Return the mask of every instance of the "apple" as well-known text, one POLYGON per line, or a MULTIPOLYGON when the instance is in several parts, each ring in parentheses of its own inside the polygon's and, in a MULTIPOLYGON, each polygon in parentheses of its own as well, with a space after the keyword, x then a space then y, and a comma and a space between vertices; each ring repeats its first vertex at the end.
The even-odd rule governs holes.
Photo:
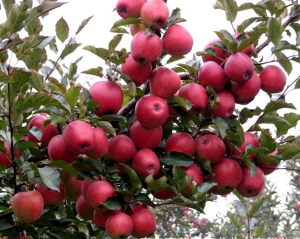
POLYGON ((55 135, 50 141, 48 147, 48 154, 49 158, 51 161, 62 160, 70 164, 75 161, 78 155, 77 153, 74 153, 70 151, 67 149, 63 139, 62 135, 55 135))
POLYGON ((19 236, 15 239, 31 239, 29 237, 25 236, 19 236))
POLYGON ((199 84, 203 85, 204 86, 208 86, 208 85, 212 87, 215 92, 219 91, 223 89, 224 89, 225 85, 227 82, 227 77, 223 69, 220 65, 213 61, 208 61, 203 64, 200 68, 198 72, 198 78, 199 84))
POLYGON ((133 141, 135 144, 137 148, 146 148, 153 149, 159 145, 163 137, 163 131, 161 126, 155 128, 149 129, 144 127, 138 120, 134 121, 129 130, 130 137, 133 141))
POLYGON ((225 118, 223 119, 225 119, 230 117, 233 113, 235 109, 235 99, 233 95, 229 90, 224 89, 222 90, 217 92, 217 100, 215 103, 217 107, 218 108, 210 108, 208 113, 215 117, 225 118))
POLYGON ((237 190, 242 196, 247 197, 252 197, 256 196, 264 189, 265 183, 265 176, 262 170, 258 167, 256 167, 256 171, 254 175, 250 175, 250 171, 248 167, 243 167, 243 176, 241 181, 237 187, 237 190))
MULTIPOLYGON (((272 173, 278 168, 279 164, 279 163, 264 162, 260 161, 256 161, 255 164, 257 166, 261 168, 265 175, 268 175, 272 173)), ((277 154, 278 152, 278 150, 276 149, 271 153, 267 155, 269 156, 273 156, 277 154)))
POLYGON ((206 90, 202 85, 195 83, 188 83, 180 88, 178 92, 178 96, 182 97, 188 100, 192 104, 192 108, 188 110, 187 110, 183 108, 187 113, 192 114, 198 114, 202 112, 206 107, 206 106, 208 99, 208 94, 206 90))
POLYGON ((150 90, 151 94, 156 95, 162 98, 167 99, 171 97, 176 94, 176 93, 179 89, 181 84, 181 79, 179 75, 177 73, 170 69, 166 67, 162 66, 158 66, 152 73, 150 77, 149 82, 150 90))
POLYGON ((7 152, 0 152, 0 165, 5 166, 3 167, 8 168, 12 167, 13 163, 12 165, 11 158, 12 158, 10 146, 4 139, 0 138, 0 141, 2 141, 4 145, 4 147, 6 151, 7 152))
POLYGON ((166 100, 158 96, 150 94, 141 97, 137 102, 135 108, 135 114, 136 118, 141 124, 143 126, 146 128, 152 129, 161 126, 165 123, 168 118, 169 109, 166 100))
POLYGON ((108 146, 108 150, 107 157, 112 160, 122 163, 126 163, 132 159, 136 152, 136 147, 133 141, 129 136, 123 134, 119 134, 109 139, 108 146))
POLYGON ((169 26, 163 38, 163 48, 166 53, 172 56, 180 56, 188 54, 192 49, 193 45, 193 39, 191 35, 187 29, 182 26, 178 24, 174 24, 170 26, 169 26))
POLYGON ((116 6, 116 10, 119 15, 120 16, 125 19, 128 18, 139 18, 140 16, 140 12, 143 5, 146 1, 147 0, 118 0, 116 6))
POLYGON ((93 128, 94 134, 94 144, 93 148, 89 151, 85 153, 86 155, 87 156, 92 159, 97 159, 102 157, 107 153, 108 149, 108 138, 106 133, 102 128, 96 127, 98 128, 93 128))
POLYGON ((120 109, 121 109, 123 102, 123 93, 121 88, 117 83, 107 80, 102 80, 104 81, 99 81, 91 85, 89 92, 91 96, 93 101, 96 101, 99 105, 98 109, 95 112, 96 115, 100 117, 106 114, 117 114, 120 109))
POLYGON ((59 130, 58 125, 53 123, 48 123, 50 124, 46 125, 42 131, 41 143, 41 147, 43 148, 47 147, 51 139, 55 136, 60 134, 59 130))
POLYGON ((133 223, 133 230, 132 234, 134 237, 141 238, 147 238, 152 236, 156 230, 156 220, 154 215, 152 211, 148 209, 142 209, 136 212, 132 215, 131 216, 133 223))
MULTIPOLYGON (((245 48, 241 51, 250 57, 252 57, 253 56, 255 51, 254 44, 252 44, 250 43, 248 47, 245 48)), ((234 39, 237 39, 235 40, 239 41, 239 37, 244 33, 236 32, 238 33, 235 33, 232 35, 234 39)), ((251 38, 247 35, 244 36, 248 39, 251 38)))
POLYGON ((176 196, 176 192, 174 190, 170 189, 163 189, 159 191, 153 194, 153 195, 156 199, 165 200, 174 198, 176 196))
POLYGON ((224 142, 221 138, 217 136, 212 134, 207 134, 209 135, 204 135, 200 137, 196 140, 196 151, 200 161, 203 160, 208 160, 212 163, 210 164, 215 164, 221 161, 225 156, 226 150, 226 146, 224 142))
POLYGON ((253 75, 250 80, 240 83, 231 82, 231 92, 233 92, 235 96, 236 102, 236 103, 241 104, 247 104, 253 100, 259 92, 261 88, 261 81, 259 75, 255 72, 254 71, 253 75))
POLYGON ((249 56, 242 52, 236 52, 229 56, 229 57, 226 61, 224 68, 224 71, 226 75, 232 82, 241 83, 250 80, 254 72, 254 65, 252 61, 249 56))
POLYGON ((129 54, 125 61, 125 63, 121 64, 121 70, 122 74, 127 74, 136 85, 137 86, 139 86, 145 83, 149 78, 152 72, 152 67, 151 63, 145 64, 141 64, 137 62, 137 61, 133 59, 132 54, 129 54))
POLYGON ((122 212, 122 209, 118 209, 116 210, 99 211, 96 211, 95 209, 93 216, 93 221, 94 223, 97 227, 105 229, 106 222, 108 218, 112 215, 117 213, 122 212))
POLYGON ((72 152, 75 153, 80 154, 84 154, 92 150, 94 146, 95 140, 95 132, 91 125, 88 123, 82 120, 75 120, 71 122, 64 128, 62 135, 63 140, 67 149, 72 152))
POLYGON ((143 23, 134 23, 129 25, 131 35, 134 36, 137 32, 142 31, 143 31, 147 28, 146 27, 143 23))
MULTIPOLYGON (((198 186, 203 183, 203 175, 202 171, 199 166, 194 163, 193 162, 190 166, 186 167, 182 166, 181 169, 184 170, 188 177, 188 178, 192 177, 193 179, 193 183, 197 186, 198 186)), ((193 191, 191 187, 190 182, 188 182, 187 188, 185 188, 182 192, 182 194, 186 197, 190 197, 193 195, 193 191)))
POLYGON ((15 194, 12 198, 11 203, 12 210, 14 214, 20 222, 25 223, 29 223, 37 221, 41 216, 43 211, 44 206, 44 202, 43 197, 40 192, 39 192, 35 190, 33 191, 19 192, 15 194))
POLYGON ((138 150, 133 158, 131 166, 138 176, 142 178, 146 178, 148 175, 153 174, 154 178, 157 175, 160 169, 160 162, 157 155, 150 149, 142 149, 138 150))
POLYGON ((128 237, 132 234, 133 228, 133 222, 131 217, 125 213, 121 212, 119 212, 108 217, 105 226, 106 233, 113 239, 123 239, 128 237))
POLYGON ((66 188, 64 183, 62 182, 60 182, 59 191, 57 190, 52 189, 48 188, 45 186, 40 184, 36 184, 36 190, 42 195, 44 202, 44 207, 47 208, 52 208, 57 207, 63 202, 66 197, 66 188))
POLYGON ((286 84, 287 79, 285 74, 280 67, 273 65, 267 65, 260 73, 261 85, 261 89, 266 92, 270 94, 282 92, 286 84))
MULTIPOLYGON (((252 148, 258 148, 259 146, 259 141, 256 135, 250 132, 244 132, 244 140, 241 146, 237 149, 230 146, 230 151, 231 155, 238 156, 239 156, 243 153, 246 153, 247 151, 247 147, 250 147, 250 144, 252 148)), ((253 160, 255 159, 256 155, 257 154, 250 154, 250 159, 253 160)))
POLYGON ((163 27, 167 24, 169 16, 169 10, 167 5, 164 1, 160 0, 147 0, 149 1, 145 2, 141 9, 140 16, 141 14, 141 20, 146 26, 151 27, 155 29, 159 29, 163 27))
POLYGON ((153 62, 161 55, 163 48, 163 44, 161 39, 155 34, 151 35, 148 34, 147 35, 145 31, 141 31, 137 33, 136 33, 133 38, 130 46, 133 59, 139 63, 144 64, 148 64, 153 62))
POLYGON ((72 201, 77 201, 80 196, 81 194, 82 196, 82 187, 83 181, 79 179, 77 179, 73 176, 70 177, 72 178, 65 182, 66 190, 66 198, 72 201))
POLYGON ((193 157, 195 152, 195 141, 190 134, 189 134, 185 132, 176 132, 172 134, 166 139, 165 148, 165 152, 179 152, 184 153, 187 155, 191 157, 193 157))
POLYGON ((87 196, 86 196, 88 188, 91 184, 95 182, 95 178, 94 180, 85 178, 82 183, 81 192, 81 193, 86 201, 87 201, 87 196))
POLYGON ((87 201, 93 209, 99 211, 103 211, 107 210, 106 206, 103 204, 102 203, 106 201, 109 197, 115 196, 115 193, 113 185, 107 181, 95 181, 88 187, 86 195, 87 201))
MULTIPOLYGON (((49 118, 45 115, 43 114, 39 114, 32 117, 30 121, 29 121, 27 126, 27 130, 31 130, 33 127, 37 127, 42 131, 44 128, 44 122, 49 118)), ((38 143, 40 142, 40 140, 36 138, 33 134, 29 133, 28 136, 28 141, 38 143)))
POLYGON ((221 161, 213 165, 212 168, 214 175, 210 175, 209 178, 211 181, 216 183, 217 185, 212 188, 211 191, 212 193, 221 195, 228 194, 234 190, 239 184, 241 181, 243 176, 243 172, 242 168, 238 162, 232 159, 228 158, 223 158, 221 161))
POLYGON ((147 209, 147 205, 136 203, 138 204, 133 205, 133 207, 130 205, 128 206, 126 212, 130 215, 131 215, 138 211, 142 209, 147 209))
POLYGON ((214 46, 214 44, 221 43, 221 40, 219 39, 215 39, 207 43, 203 49, 203 51, 204 51, 210 48, 214 50, 215 51, 215 55, 203 55, 202 58, 204 62, 213 61, 220 65, 223 65, 227 57, 227 50, 224 49, 216 46, 214 46))
POLYGON ((94 210, 86 200, 85 200, 83 195, 79 195, 81 196, 77 199, 75 209, 76 207, 76 211, 78 215, 78 216, 84 220, 93 220, 94 210))

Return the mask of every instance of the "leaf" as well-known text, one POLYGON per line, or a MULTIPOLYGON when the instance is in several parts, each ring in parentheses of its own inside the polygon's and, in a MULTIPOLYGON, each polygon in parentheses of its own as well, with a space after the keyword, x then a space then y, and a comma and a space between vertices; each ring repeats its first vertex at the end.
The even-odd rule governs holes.
POLYGON ((106 201, 102 202, 103 205, 107 207, 108 210, 117 210, 122 208, 122 207, 117 197, 109 197, 106 201))
POLYGON ((28 68, 33 70, 37 71, 41 68, 42 64, 46 62, 47 58, 46 50, 44 49, 34 49, 34 50, 31 54, 27 54, 23 59, 24 62, 28 68))
POLYGON ((46 166, 42 168, 38 168, 39 173, 43 181, 43 182, 48 188, 59 191, 60 181, 60 175, 57 169, 55 169, 49 166, 46 166))
POLYGON ((88 23, 93 16, 88 17, 87 19, 83 20, 81 24, 75 34, 77 35, 80 33, 78 32, 82 32, 81 31, 88 23))
POLYGON ((63 50, 60 56, 61 58, 62 59, 63 59, 68 55, 74 52, 81 44, 76 43, 72 43, 74 44, 67 45, 63 50))
POLYGON ((191 165, 194 162, 192 158, 185 154, 180 152, 168 152, 160 157, 160 161, 163 163, 165 163, 167 165, 179 166, 183 166, 187 167, 191 165))
POLYGON ((30 35, 39 35, 43 29, 43 27, 39 18, 35 18, 35 19, 30 21, 30 22, 26 24, 25 29, 28 33, 30 35))
POLYGON ((69 27, 67 23, 63 17, 62 17, 57 21, 56 26, 56 34, 59 40, 63 43, 68 38, 69 34, 69 27))
POLYGON ((0 71, 0 82, 3 83, 14 83, 14 82, 11 76, 9 76, 2 71, 0 71))
POLYGON ((261 222, 261 224, 257 227, 254 228, 253 233, 253 237, 255 238, 259 238, 263 236, 265 232, 266 223, 261 222))
POLYGON ((178 167, 174 166, 172 170, 173 177, 176 184, 179 192, 181 192, 185 189, 187 188, 188 184, 188 177, 185 171, 182 169, 178 167))
POLYGON ((39 140, 41 140, 42 136, 42 131, 39 127, 35 126, 34 126, 30 129, 30 133, 39 140))
POLYGON ((230 129, 228 124, 226 120, 218 117, 212 119, 212 123, 214 123, 218 128, 220 135, 221 133, 222 138, 225 138, 227 135, 226 131, 230 129))
POLYGON ((120 163, 125 170, 129 177, 132 184, 132 189, 135 191, 137 191, 141 189, 142 185, 140 180, 138 176, 134 170, 129 166, 125 164, 121 163, 120 163))
POLYGON ((292 103, 288 103, 283 100, 279 100, 275 101, 272 101, 268 103, 263 111, 263 112, 267 114, 268 113, 279 110, 280 109, 287 108, 292 109, 296 109, 296 108, 292 103))
POLYGON ((25 20, 28 16, 28 12, 27 11, 28 7, 24 2, 20 4, 20 6, 13 4, 8 14, 7 23, 8 30, 10 33, 12 35, 17 32, 21 30, 24 26, 24 22, 25 20))
POLYGON ((78 174, 76 170, 68 163, 66 161, 60 160, 54 160, 56 161, 52 161, 48 164, 52 166, 58 167, 68 172, 73 176, 76 178, 78 178, 78 174))
POLYGON ((275 52, 276 58, 277 58, 279 63, 283 68, 288 75, 292 72, 293 68, 293 66, 291 62, 285 54, 281 52, 275 52))
POLYGON ((166 64, 169 64, 174 62, 185 58, 184 56, 172 56, 167 60, 166 64))
POLYGON ((250 9, 255 11, 259 16, 263 17, 267 17, 267 13, 265 9, 265 8, 258 4, 256 5, 252 3, 247 2, 249 3, 245 3, 239 6, 238 10, 241 11, 245 10, 249 10, 250 9))
POLYGON ((264 194, 259 197, 260 198, 255 199, 255 201, 251 203, 250 207, 247 210, 247 215, 249 218, 253 218, 257 212, 258 212, 265 201, 271 198, 271 196, 276 192, 271 192, 268 194, 264 194))
POLYGON ((280 42, 282 38, 282 34, 284 30, 284 28, 279 20, 275 18, 272 18, 270 17, 267 22, 267 34, 268 38, 275 46, 279 45, 280 42))
POLYGON ((236 41, 233 37, 231 33, 230 33, 226 30, 221 30, 219 31, 215 31, 215 32, 224 45, 231 51, 236 51, 238 47, 238 43, 236 41))
POLYGON ((119 34, 115 35, 111 41, 109 43, 109 50, 111 53, 114 52, 115 48, 117 47, 121 40, 123 36, 122 34, 119 34))
POLYGON ((80 94, 80 92, 82 88, 81 86, 72 86, 74 87, 70 87, 65 94, 65 97, 69 105, 70 105, 71 111, 73 111, 77 102, 78 102, 78 98, 80 94))
POLYGON ((243 231, 243 225, 240 218, 235 214, 229 212, 228 214, 227 212, 227 215, 232 223, 238 230, 238 231, 242 233, 243 231))
POLYGON ((172 97, 168 99, 168 103, 169 105, 173 105, 174 104, 179 105, 186 109, 186 110, 190 110, 192 108, 192 104, 186 99, 182 97, 178 96, 172 96, 172 97))
POLYGON ((137 23, 141 23, 141 20, 137 18, 125 18, 127 19, 122 19, 118 21, 113 24, 112 29, 122 26, 127 26, 131 24, 137 23))
POLYGON ((93 68, 86 70, 80 73, 82 73, 92 75, 100 77, 103 77, 103 68, 101 67, 96 67, 98 68, 93 68))
POLYGON ((82 49, 89 51, 93 53, 102 59, 106 61, 109 57, 109 51, 107 49, 101 48, 95 48, 94 46, 88 45, 90 46, 86 46, 82 49))
POLYGON ((251 17, 253 18, 249 18, 245 20, 240 24, 237 27, 237 32, 245 32, 245 31, 250 25, 260 19, 257 17, 251 17))

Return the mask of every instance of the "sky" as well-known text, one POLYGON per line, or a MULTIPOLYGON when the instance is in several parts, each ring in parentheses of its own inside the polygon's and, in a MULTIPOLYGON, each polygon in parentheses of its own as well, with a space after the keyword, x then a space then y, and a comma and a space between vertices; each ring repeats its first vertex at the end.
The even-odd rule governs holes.
MULTIPOLYGON (((79 0, 70 0, 68 3, 50 12, 49 16, 45 17, 42 23, 44 27, 42 34, 47 35, 55 35, 55 24, 62 16, 66 21, 70 28, 70 37, 76 36, 74 35, 83 20, 93 15, 93 17, 80 34, 76 37, 76 41, 83 44, 80 49, 87 45, 92 45, 96 47, 107 47, 109 42, 115 34, 110 32, 113 23, 121 19, 115 10, 116 0, 89 0, 85 1, 79 0)), ((218 31, 224 29, 234 33, 231 24, 226 20, 224 11, 219 10, 215 10, 212 6, 215 1, 208 1, 190 0, 186 1, 178 0, 168 0, 168 4, 170 12, 177 7, 181 9, 181 17, 188 20, 182 24, 191 34, 194 40, 194 45, 192 50, 183 61, 191 60, 193 54, 202 50, 206 43, 217 37, 214 31, 218 31)), ((78 50, 76 54, 72 54, 66 58, 66 67, 71 62, 76 61, 79 57, 84 56, 79 65, 79 71, 83 71, 94 67, 103 66, 103 61, 91 53, 84 50, 78 50)), ((283 170, 278 170, 267 177, 276 183, 280 194, 284 194, 288 188, 288 178, 283 170), (276 180, 280 177, 280 181, 276 180)), ((208 218, 214 218, 217 212, 226 212, 227 199, 219 196, 218 203, 208 203, 205 211, 208 218)), ((254 107, 258 105, 262 108, 268 101, 268 97, 265 93, 261 92, 259 97, 250 104, 249 107, 254 107)), ((253 14, 252 9, 238 14, 237 20, 233 23, 234 27, 253 14)), ((133 37, 129 34, 124 36, 119 48, 124 47, 129 50, 131 38, 133 37)), ((298 92, 295 91, 287 97, 287 101, 296 102, 298 92)), ((83 74, 80 79, 84 81, 94 81, 99 79, 92 78, 83 74)), ((250 1, 241 0, 237 0, 238 5, 250 1)), ((4 12, 1 8, 0 13, 0 19, 3 20, 4 12)), ((296 75, 289 76, 289 81, 295 80, 296 75)), ((57 42, 58 47, 62 48, 64 44, 57 42)), ((265 50, 266 54, 265 60, 269 57, 268 50, 265 50)), ((56 60, 56 56, 51 54, 51 60, 56 60)), ((300 108, 300 103, 298 99, 296 107, 300 108)), ((299 136, 299 126, 295 131, 299 136)), ((254 3, 259 2, 256 0, 250 2, 254 3)))

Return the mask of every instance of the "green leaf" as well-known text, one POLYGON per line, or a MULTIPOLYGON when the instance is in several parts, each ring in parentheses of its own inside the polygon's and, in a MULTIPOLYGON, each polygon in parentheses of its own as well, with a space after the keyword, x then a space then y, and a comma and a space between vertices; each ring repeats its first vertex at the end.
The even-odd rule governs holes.
POLYGON ((187 110, 190 110, 192 108, 192 104, 186 99, 182 97, 178 96, 174 96, 168 99, 168 104, 171 105, 177 105, 181 106, 187 110))
POLYGON ((24 20, 28 17, 28 13, 27 11, 28 7, 24 2, 20 4, 20 6, 13 4, 11 8, 10 9, 7 20, 8 31, 9 31, 11 35, 21 30, 24 26, 24 20))
POLYGON ((60 160, 54 160, 56 161, 52 161, 48 164, 52 166, 58 167, 68 172, 73 176, 76 178, 78 178, 78 174, 76 170, 68 163, 66 161, 60 160))
POLYGON ((279 63, 283 68, 288 75, 292 72, 293 68, 293 66, 291 62, 285 54, 281 52, 275 52, 276 58, 277 58, 279 63))
POLYGON ((132 187, 134 191, 137 191, 141 189, 142 185, 140 180, 138 176, 134 170, 129 166, 125 164, 121 163, 122 166, 125 170, 129 177, 132 184, 132 187))
POLYGON ((30 53, 31 53, 33 48, 38 47, 41 42, 47 38, 43 36, 33 35, 31 36, 29 36, 23 39, 23 42, 17 50, 16 52, 18 59, 23 59, 23 57, 30 53))
POLYGON ((178 167, 174 166, 172 170, 174 180, 177 186, 179 192, 181 192, 187 188, 188 184, 188 178, 186 172, 182 169, 178 167))
POLYGON ((103 68, 101 67, 96 67, 98 68, 93 68, 86 70, 80 73, 82 73, 92 75, 100 77, 103 77, 103 68))
POLYGON ((230 213, 227 213, 227 215, 232 223, 238 230, 238 231, 242 233, 243 231, 243 224, 241 218, 239 218, 236 214, 232 213, 228 212, 230 213))
POLYGON ((127 19, 122 19, 118 21, 113 24, 112 29, 122 26, 127 26, 131 24, 137 23, 141 23, 141 20, 137 18, 125 18, 127 19))
POLYGON ((247 215, 249 218, 253 218, 257 212, 259 212, 260 209, 265 201, 271 198, 271 196, 276 192, 271 192, 268 194, 264 194, 259 197, 260 198, 255 199, 255 201, 251 203, 250 207, 247 210, 247 215))
POLYGON ((236 41, 233 37, 231 33, 230 33, 226 30, 221 30, 219 31, 215 31, 215 32, 219 38, 229 50, 234 52, 235 51, 236 51, 238 47, 238 43, 236 41))
POLYGON ((189 166, 194 162, 192 158, 185 154, 180 152, 168 152, 160 157, 160 160, 161 162, 166 164, 167 165, 180 166, 178 167, 183 166, 187 167, 189 166))
POLYGON ((255 238, 259 238, 263 236, 265 232, 266 223, 261 222, 261 224, 257 227, 254 228, 253 233, 253 237, 255 238))
POLYGON ((172 56, 167 60, 166 64, 169 64, 174 62, 185 58, 185 56, 172 56))
POLYGON ((14 83, 14 82, 11 76, 9 76, 2 71, 0 71, 0 82, 3 83, 14 83))
POLYGON ((212 119, 212 123, 213 123, 218 127, 219 133, 220 133, 222 138, 225 138, 227 135, 226 131, 230 129, 230 128, 227 121, 224 119, 217 117, 212 119))
POLYGON ((86 46, 82 49, 89 51, 93 53, 105 61, 109 58, 109 51, 107 49, 101 48, 97 48, 93 46, 89 45, 90 46, 86 46))
POLYGON ((103 205, 107 207, 108 210, 117 210, 122 208, 122 207, 117 197, 109 197, 106 201, 102 202, 103 205))
POLYGON ((31 54, 27 54, 23 59, 24 62, 28 68, 34 70, 38 71, 41 68, 42 64, 46 62, 47 58, 46 50, 44 49, 34 49, 34 50, 31 54))
POLYGON ((53 168, 49 166, 46 166, 42 168, 38 168, 38 171, 43 181, 43 182, 48 188, 59 191, 60 181, 60 174, 58 170, 53 168))
POLYGON ((241 11, 245 10, 249 10, 249 9, 253 10, 260 16, 264 18, 265 17, 267 17, 267 13, 265 9, 265 8, 258 4, 256 5, 252 3, 248 3, 250 2, 246 3, 245 3, 239 6, 238 10, 241 11))
POLYGON ((26 24, 25 29, 28 33, 30 35, 39 35, 43 29, 43 27, 39 18, 35 18, 35 19, 30 21, 30 22, 26 24))
POLYGON ((121 40, 123 36, 122 34, 119 34, 115 35, 111 41, 109 43, 109 47, 108 47, 110 52, 112 53, 121 41, 121 40))
POLYGON ((257 17, 251 17, 253 18, 249 18, 245 20, 240 24, 237 27, 237 32, 245 32, 245 31, 250 25, 260 19, 257 17))
POLYGON ((83 20, 81 24, 75 34, 77 35, 80 33, 78 32, 82 32, 81 31, 88 23, 93 16, 88 17, 87 19, 83 20))
POLYGON ((288 121, 283 118, 278 116, 279 115, 269 114, 271 113, 267 114, 266 114, 260 119, 259 124, 263 124, 264 123, 269 124, 273 124, 276 126, 277 130, 277 137, 278 137, 286 133, 292 127, 293 127, 288 121))
POLYGON ((271 48, 272 52, 276 52, 286 50, 297 50, 297 46, 295 45, 290 44, 288 41, 284 40, 282 40, 279 45, 276 45, 278 46, 272 48, 272 50, 271 48))
POLYGON ((281 23, 281 21, 275 18, 272 18, 270 17, 267 22, 267 34, 268 38, 275 46, 279 45, 280 42, 282 38, 282 34, 284 30, 284 28, 281 23))
POLYGON ((272 101, 268 103, 263 111, 267 114, 268 113, 279 110, 280 109, 287 108, 292 109, 296 109, 296 108, 292 103, 288 103, 283 100, 278 100, 276 101, 272 101))
POLYGON ((60 56, 61 58, 62 59, 63 59, 68 55, 74 52, 81 44, 77 43, 71 43, 73 44, 68 44, 63 50, 60 56))
POLYGON ((65 97, 69 105, 70 105, 71 111, 73 111, 75 107, 77 102, 78 102, 78 98, 80 94, 80 92, 82 88, 81 86, 72 86, 74 87, 70 87, 65 94, 65 97))
POLYGON ((69 27, 67 23, 62 16, 57 22, 56 25, 56 34, 59 40, 63 43, 68 38, 69 34, 69 27))
POLYGON ((41 140, 42 136, 42 131, 39 127, 35 126, 34 126, 30 129, 30 133, 34 136, 39 140, 41 140))

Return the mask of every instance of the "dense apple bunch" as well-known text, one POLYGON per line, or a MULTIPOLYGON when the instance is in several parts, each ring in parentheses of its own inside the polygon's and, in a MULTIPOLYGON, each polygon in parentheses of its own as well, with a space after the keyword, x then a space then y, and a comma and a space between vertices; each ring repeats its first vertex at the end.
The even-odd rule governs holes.
MULTIPOLYGON (((49 189, 45 185, 36 183, 31 191, 16 193, 12 198, 11 204, 14 214, 20 222, 28 223, 37 221, 45 208, 56 208, 67 199, 76 203, 76 212, 79 218, 88 221, 105 230, 111 238, 126 238, 131 235, 138 238, 150 237, 156 231, 156 219, 149 206, 156 206, 154 200, 170 200, 174 203, 183 204, 201 210, 212 194, 226 195, 236 189, 243 197, 256 197, 265 187, 265 176, 273 172, 280 165, 277 156, 278 151, 273 145, 262 154, 259 136, 252 132, 245 132, 236 124, 235 104, 249 104, 262 90, 269 94, 280 93, 286 85, 286 76, 280 68, 274 65, 270 65, 259 71, 251 58, 256 53, 252 42, 238 51, 231 51, 225 48, 221 40, 215 39, 205 46, 202 53, 203 64, 197 68, 196 75, 185 78, 174 70, 161 65, 161 60, 166 55, 176 58, 187 54, 192 50, 193 40, 191 35, 180 23, 182 19, 172 20, 166 3, 161 0, 117 0, 116 10, 123 19, 131 19, 130 31, 133 37, 131 43, 130 52, 119 68, 121 78, 136 86, 136 97, 129 102, 125 99, 122 83, 108 79, 104 79, 91 85, 88 92, 93 102, 97 104, 93 114, 102 121, 72 118, 64 125, 54 125, 48 115, 42 113, 32 117, 27 126, 29 133, 23 140, 37 144, 43 155, 44 163, 57 164, 63 161, 78 171, 80 175, 58 167, 60 174, 59 190, 49 189), (227 120, 230 124, 229 132, 222 132, 215 123, 220 120, 227 120), (105 132, 105 123, 110 124, 117 133, 105 132), (128 121, 120 123, 125 116, 128 121)), ((10 147, 4 142, 6 153, 0 152, 0 164, 8 168, 12 167, 10 147)), ((248 38, 244 33, 236 33, 231 36, 239 44, 248 38)), ((16 152, 16 157, 22 156, 16 152)), ((195 227, 201 224, 195 222, 195 227)))

